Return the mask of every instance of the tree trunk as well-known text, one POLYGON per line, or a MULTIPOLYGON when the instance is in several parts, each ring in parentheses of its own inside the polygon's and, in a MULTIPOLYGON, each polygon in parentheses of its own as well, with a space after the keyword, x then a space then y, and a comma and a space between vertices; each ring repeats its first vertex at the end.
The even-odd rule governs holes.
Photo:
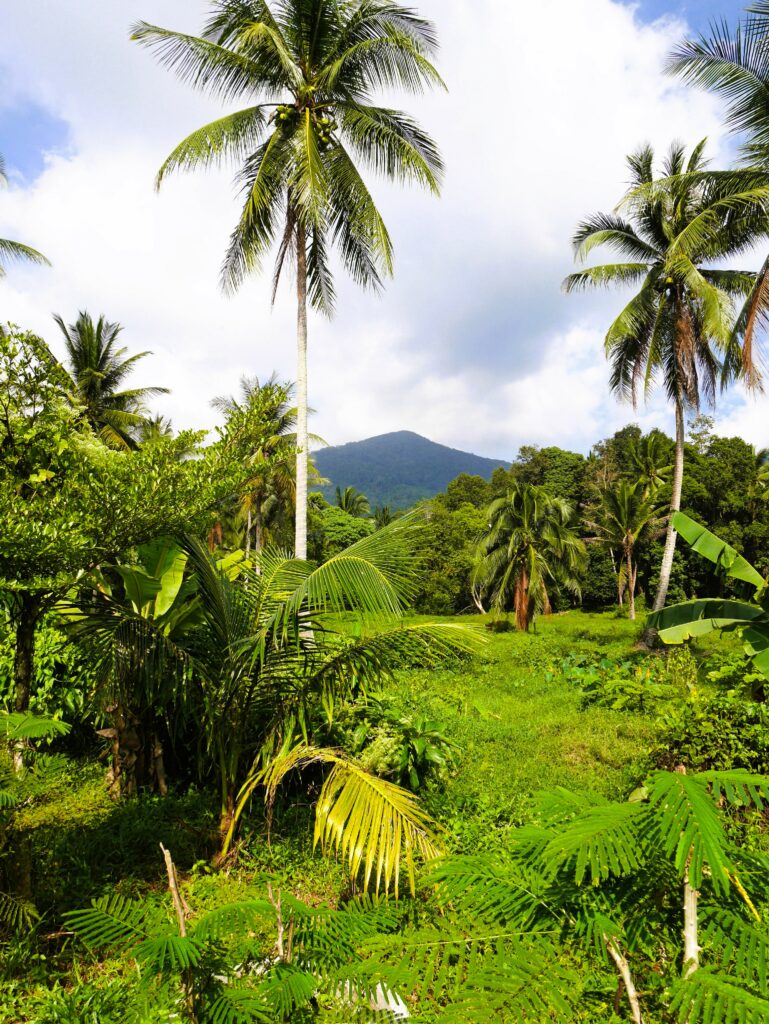
POLYGON ((636 619, 635 598, 635 587, 636 581, 632 558, 632 548, 628 546, 626 552, 627 577, 628 581, 627 586, 629 598, 629 620, 633 621, 636 619))
MULTIPOLYGON (((14 711, 21 713, 28 713, 34 676, 34 651, 36 630, 41 611, 41 600, 36 594, 22 593, 16 622, 14 662, 14 711)), ((24 742, 20 741, 14 748, 13 757, 14 767, 18 772, 22 767, 24 742)))
POLYGON ((251 509, 249 508, 247 515, 247 519, 245 541, 245 556, 247 560, 250 556, 252 524, 252 518, 251 509))
MULTIPOLYGON (((614 939, 608 936, 604 936, 608 952, 615 964, 621 979, 622 986, 626 990, 634 1024, 643 1024, 640 1003, 628 962, 614 939)), ((615 1008, 618 1012, 617 1000, 615 1000, 615 1008)))
POLYGON ((260 499, 258 501, 254 513, 254 550, 257 555, 261 553, 263 546, 263 519, 260 499))
MULTIPOLYGON (((677 534, 673 524, 673 515, 680 510, 684 463, 684 445, 685 431, 683 402, 680 395, 676 402, 676 445, 670 509, 670 518, 668 523, 665 546, 660 571, 659 585, 653 608, 655 612, 662 609, 666 602, 675 551, 677 534)), ((649 647, 656 637, 656 630, 647 628, 642 641, 649 647)))
POLYGON ((304 225, 298 224, 297 229, 297 350, 297 423, 296 427, 297 445, 295 522, 295 557, 304 561, 307 557, 307 501, 308 445, 307 342, 307 282, 306 239, 304 225))
POLYGON ((683 974, 684 978, 688 978, 699 968, 698 920, 697 916, 698 910, 698 891, 692 888, 689 881, 688 867, 684 880, 684 935, 683 974))

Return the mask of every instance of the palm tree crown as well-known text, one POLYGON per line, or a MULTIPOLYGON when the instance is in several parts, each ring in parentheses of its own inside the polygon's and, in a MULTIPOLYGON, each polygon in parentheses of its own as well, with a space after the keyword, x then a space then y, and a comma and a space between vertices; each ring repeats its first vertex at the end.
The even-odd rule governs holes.
POLYGON ((356 518, 366 518, 370 513, 370 504, 366 495, 360 492, 355 488, 351 486, 347 486, 343 490, 340 486, 336 488, 336 502, 337 506, 350 515, 356 518))
POLYGON ((492 607, 499 613, 514 608, 518 629, 528 630, 536 612, 550 612, 550 594, 553 589, 562 588, 579 594, 577 575, 586 555, 584 545, 571 526, 572 508, 567 502, 552 496, 541 487, 515 482, 507 493, 493 502, 488 509, 488 530, 479 542, 474 583, 491 596, 492 607))
POLYGON ((622 556, 618 569, 618 592, 621 598, 626 589, 628 594, 629 618, 635 620, 635 595, 637 575, 636 549, 639 544, 655 538, 664 530, 662 512, 654 500, 654 493, 647 490, 646 481, 642 479, 635 484, 623 479, 614 486, 602 488, 595 521, 586 524, 594 531, 596 541, 613 551, 618 550, 622 556))
MULTIPOLYGON (((18 242, 0 238, 0 277, 5 276, 5 270, 2 263, 3 260, 10 260, 20 262, 29 262, 44 265, 50 265, 48 259, 35 249, 18 242)), ((0 186, 7 185, 7 180, 4 159, 0 153, 0 186)))
POLYGON ((250 555, 252 540, 258 553, 267 539, 268 523, 293 516, 295 497, 296 410, 291 401, 294 389, 290 383, 279 381, 273 374, 264 384, 254 377, 243 376, 240 382, 240 397, 217 397, 210 403, 228 419, 241 414, 254 425, 247 453, 249 472, 238 500, 240 514, 245 518, 245 551, 250 555))
POLYGON ((126 357, 127 348, 118 346, 118 339, 122 329, 121 324, 108 322, 103 315, 95 322, 88 312, 80 312, 74 324, 66 325, 61 316, 53 316, 64 337, 67 356, 67 367, 71 376, 77 398, 84 408, 86 417, 94 429, 110 447, 121 449, 136 447, 135 432, 145 423, 144 400, 156 395, 168 393, 168 389, 160 387, 148 387, 118 390, 137 362, 151 353, 145 351, 126 357))
POLYGON ((231 160, 241 165, 239 177, 244 199, 240 220, 233 231, 222 268, 222 285, 229 291, 239 286, 248 272, 259 270, 267 253, 277 244, 274 289, 286 262, 295 260, 297 276, 297 506, 295 548, 298 557, 306 558, 307 454, 306 303, 330 315, 335 297, 329 254, 335 246, 342 265, 359 285, 377 288, 393 268, 392 241, 356 161, 389 178, 416 182, 437 194, 442 168, 439 152, 430 137, 405 113, 375 104, 373 95, 384 86, 414 92, 442 81, 430 60, 437 47, 432 25, 393 0, 214 0, 211 16, 200 38, 139 22, 132 37, 156 51, 162 63, 187 82, 225 102, 242 100, 248 105, 193 132, 168 157, 157 175, 158 186, 169 173, 231 160))
MULTIPOLYGON (((636 402, 641 389, 645 394, 661 383, 676 412, 676 453, 672 485, 671 513, 680 509, 686 409, 697 411, 703 398, 713 405, 719 382, 723 388, 738 375, 755 382, 759 377, 747 345, 740 348, 735 329, 737 317, 736 300, 749 297, 757 280, 756 272, 721 268, 719 262, 745 252, 769 233, 769 221, 765 211, 767 174, 754 174, 749 182, 756 187, 738 195, 734 191, 735 177, 729 172, 707 171, 702 140, 687 159, 683 146, 674 143, 662 165, 662 178, 655 178, 653 149, 646 145, 627 159, 632 179, 623 203, 628 216, 601 213, 586 219, 573 237, 577 258, 585 260, 592 250, 604 245, 619 255, 622 261, 583 269, 565 278, 566 292, 609 286, 641 285, 608 330, 604 344, 611 364, 611 388, 619 397, 636 402)), ((654 610, 664 606, 676 543, 671 516, 654 610)))

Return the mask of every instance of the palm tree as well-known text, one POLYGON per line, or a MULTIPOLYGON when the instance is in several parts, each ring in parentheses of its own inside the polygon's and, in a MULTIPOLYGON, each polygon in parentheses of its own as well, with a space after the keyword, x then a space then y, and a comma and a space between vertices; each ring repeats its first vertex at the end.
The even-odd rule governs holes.
POLYGON ((633 443, 629 446, 630 465, 629 470, 637 481, 642 484, 645 496, 654 496, 661 488, 667 484, 673 467, 669 462, 670 443, 667 437, 659 431, 654 430, 639 440, 637 444, 633 443))
POLYGON ((81 311, 74 324, 66 325, 62 317, 55 314, 54 319, 63 334, 67 355, 67 367, 73 382, 75 395, 92 427, 111 448, 127 449, 136 447, 135 433, 145 423, 144 400, 154 396, 168 393, 168 389, 161 387, 146 387, 123 390, 117 390, 133 370, 137 361, 152 353, 145 351, 126 358, 127 348, 117 348, 118 339, 123 329, 120 324, 108 322, 103 315, 95 322, 88 312, 81 311))
POLYGON ((348 514, 356 518, 366 518, 370 512, 370 505, 367 497, 352 486, 348 486, 343 489, 339 487, 336 488, 336 505, 348 514))
POLYGON ((654 179, 654 151, 646 145, 628 158, 632 182, 623 202, 629 217, 600 213, 585 220, 573 237, 577 259, 585 259, 594 248, 606 246, 618 254, 624 261, 587 268, 567 277, 563 286, 568 293, 592 288, 641 284, 638 290, 607 331, 605 346, 611 365, 611 390, 636 404, 640 387, 647 395, 659 381, 675 409, 676 443, 672 483, 671 511, 654 610, 664 607, 676 543, 673 515, 680 507, 683 472, 686 410, 698 411, 702 400, 714 405, 718 381, 723 388, 740 373, 751 374, 750 352, 740 352, 733 330, 736 318, 735 301, 750 295, 758 276, 753 272, 713 267, 721 260, 742 252, 769 232, 769 222, 763 209, 764 191, 747 199, 734 198, 732 178, 705 170, 704 140, 697 145, 687 161, 684 148, 674 143, 662 164, 662 179, 654 179))
POLYGON ((154 49, 162 63, 190 84, 226 102, 242 97, 249 105, 195 131, 170 154, 157 175, 158 186, 171 171, 217 164, 227 158, 243 165, 239 175, 245 202, 223 263, 222 282, 227 291, 238 287, 249 272, 259 270, 266 255, 277 241, 273 296, 286 262, 295 260, 297 299, 297 441, 295 554, 305 559, 307 547, 307 303, 330 316, 335 302, 329 252, 335 243, 343 265, 359 285, 380 288, 383 276, 392 274, 393 251, 390 236, 354 159, 391 179, 417 182, 437 194, 442 167, 439 153, 429 136, 406 114, 373 103, 373 94, 383 86, 414 92, 442 81, 430 60, 438 44, 431 24, 394 0, 289 0, 271 4, 264 0, 212 0, 212 14, 200 38, 142 23, 135 25, 132 38, 154 49))
MULTIPOLYGON (((674 50, 667 63, 667 70, 682 77, 686 81, 716 93, 727 101, 726 126, 742 139, 742 153, 747 165, 769 168, 769 107, 766 101, 769 78, 769 1, 757 0, 748 10, 748 14, 732 33, 725 21, 712 24, 710 38, 703 36, 694 41, 686 40, 674 50)), ((769 325, 769 257, 767 257, 748 296, 737 325, 744 338, 744 349, 751 354, 756 328, 769 325)))
POLYGON ((273 375, 263 385, 257 378, 241 377, 239 397, 217 397, 210 403, 229 419, 236 415, 243 415, 259 427, 254 433, 254 443, 249 448, 247 456, 249 474, 239 498, 240 511, 245 517, 245 545, 246 557, 250 555, 252 540, 257 554, 264 545, 266 520, 282 511, 294 512, 296 486, 295 469, 297 409, 290 404, 294 387, 286 382, 281 382, 273 375))
MULTIPOLYGON (((182 548, 157 542, 136 566, 119 568, 128 601, 116 598, 105 588, 85 590, 76 631, 91 640, 95 662, 117 669, 122 703, 132 709, 164 708, 189 724, 202 776, 216 779, 221 795, 221 838, 226 845, 252 791, 272 771, 272 781, 303 760, 332 762, 338 770, 323 812, 335 840, 358 868, 364 860, 370 874, 369 851, 385 842, 374 828, 369 841, 360 834, 362 807, 376 807, 389 817, 394 791, 382 779, 380 788, 356 766, 340 767, 340 754, 308 746, 315 723, 327 721, 335 702, 363 688, 374 689, 405 657, 418 661, 477 647, 471 631, 453 624, 403 623, 402 618, 414 586, 411 549, 418 518, 410 516, 362 540, 316 568, 274 549, 263 549, 252 568, 239 553, 217 561, 199 540, 189 537, 182 548), (360 638, 338 634, 328 624, 327 613, 349 611, 376 616, 381 628, 360 638)), ((406 814, 396 817, 391 834, 409 848, 420 820, 407 800, 406 814)), ((388 883, 396 874, 400 848, 386 870, 388 883)))
POLYGON ((635 598, 637 575, 636 550, 639 544, 658 537, 663 529, 662 511, 647 491, 643 480, 633 484, 623 480, 613 487, 603 488, 600 493, 600 503, 595 520, 587 523, 588 527, 594 531, 596 541, 612 551, 618 550, 623 553, 618 572, 618 592, 621 596, 627 589, 630 621, 636 619, 635 598))
POLYGON ((554 589, 563 588, 574 594, 579 594, 578 573, 585 560, 585 547, 571 525, 573 510, 567 502, 553 497, 540 486, 515 482, 505 495, 492 502, 488 509, 488 530, 478 544, 474 584, 481 596, 485 593, 490 595, 492 608, 500 614, 512 607, 515 612, 517 628, 528 632, 536 612, 550 613, 550 593, 554 589))
MULTIPOLYGON (((41 265, 51 265, 46 257, 36 250, 22 243, 0 238, 0 277, 5 276, 5 269, 2 263, 3 259, 23 262, 29 262, 41 265)), ((5 186, 7 182, 4 159, 0 153, 0 186, 5 186)))

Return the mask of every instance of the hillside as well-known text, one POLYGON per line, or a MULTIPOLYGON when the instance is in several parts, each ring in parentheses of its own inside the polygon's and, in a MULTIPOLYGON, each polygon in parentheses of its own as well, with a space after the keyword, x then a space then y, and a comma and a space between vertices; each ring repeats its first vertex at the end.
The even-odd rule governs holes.
POLYGON ((402 509, 445 490, 449 482, 462 473, 478 475, 488 479, 497 467, 511 465, 501 460, 494 460, 441 445, 410 431, 398 431, 360 441, 322 449, 312 456, 321 475, 332 482, 322 489, 329 498, 337 487, 352 486, 367 495, 372 506, 387 505, 394 509, 402 509))

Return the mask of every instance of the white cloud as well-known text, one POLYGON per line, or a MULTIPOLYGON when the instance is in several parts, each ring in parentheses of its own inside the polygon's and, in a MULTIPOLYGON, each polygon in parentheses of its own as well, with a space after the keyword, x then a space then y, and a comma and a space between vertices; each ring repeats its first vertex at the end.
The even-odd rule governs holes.
MULTIPOLYGON (((578 219, 595 209, 612 207, 623 190, 625 154, 647 138, 660 148, 682 135, 690 142, 719 135, 719 110, 711 98, 686 90, 660 75, 661 62, 684 28, 673 20, 642 27, 630 8, 612 0, 541 0, 535 5, 486 0, 420 0, 419 8, 437 22, 444 45, 440 65, 452 92, 407 101, 441 143, 449 170, 442 200, 381 185, 376 190, 397 244, 397 277, 380 299, 340 284, 340 311, 334 323, 312 322, 311 391, 316 431, 333 443, 399 428, 414 429, 445 443, 509 458, 521 442, 538 441, 583 447, 633 416, 610 398, 599 334, 620 298, 564 299, 559 281, 570 268, 569 238, 578 219)), ((237 209, 228 173, 171 180, 158 197, 152 190, 153 172, 174 143, 217 109, 182 86, 126 38, 129 23, 139 18, 194 31, 202 21, 206 5, 195 0, 79 0, 78 5, 42 0, 33 5, 4 6, 0 58, 6 96, 40 102, 71 126, 72 154, 52 157, 38 181, 0 196, 0 229, 42 249, 54 262, 53 270, 15 270, 0 287, 1 315, 39 330, 56 343, 49 312, 71 317, 82 307, 124 322, 126 344, 155 352, 137 374, 137 383, 161 383, 174 389, 164 406, 179 427, 212 423, 209 398, 235 389, 240 373, 294 375, 293 313, 290 288, 284 288, 275 311, 269 310, 269 275, 249 283, 235 300, 225 299, 216 288, 218 267, 237 209)), ((667 422, 661 405, 645 414, 649 422, 667 422)))

